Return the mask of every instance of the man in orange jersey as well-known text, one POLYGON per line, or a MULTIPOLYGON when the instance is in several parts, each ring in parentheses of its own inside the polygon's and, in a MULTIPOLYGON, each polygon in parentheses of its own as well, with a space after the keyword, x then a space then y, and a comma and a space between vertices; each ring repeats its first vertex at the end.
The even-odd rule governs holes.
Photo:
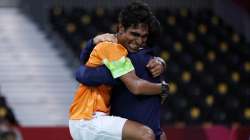
MULTIPOLYGON (((90 67, 96 67, 104 64, 110 71, 114 78, 119 78, 134 95, 158 95, 166 92, 167 87, 167 83, 152 83, 138 78, 135 74, 134 68, 130 60, 127 56, 128 52, 137 52, 145 43, 150 32, 149 26, 152 21, 152 14, 148 6, 142 3, 133 3, 128 6, 120 13, 119 20, 119 24, 117 36, 118 44, 110 42, 103 42, 98 44, 91 53, 86 65, 90 67)), ((96 86, 98 87, 92 87, 81 84, 77 91, 73 102, 70 109, 70 117, 69 126, 72 137, 76 140, 96 140, 100 139, 109 140, 131 139, 154 140, 155 138, 153 131, 148 127, 139 123, 122 118, 121 117, 109 116, 110 102, 109 104, 111 87, 106 85, 96 86)), ((112 93, 116 95, 120 93, 112 93)))

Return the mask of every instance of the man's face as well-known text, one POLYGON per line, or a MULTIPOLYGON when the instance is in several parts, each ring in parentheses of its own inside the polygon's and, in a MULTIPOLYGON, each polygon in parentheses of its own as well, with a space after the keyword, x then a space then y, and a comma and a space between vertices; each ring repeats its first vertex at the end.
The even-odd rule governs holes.
POLYGON ((129 52, 136 52, 141 48, 143 48, 146 44, 146 43, 148 36, 148 26, 147 26, 144 24, 139 24, 136 26, 131 26, 126 29, 127 30, 122 29, 118 29, 120 30, 120 38, 119 43, 120 43, 126 47, 129 52))

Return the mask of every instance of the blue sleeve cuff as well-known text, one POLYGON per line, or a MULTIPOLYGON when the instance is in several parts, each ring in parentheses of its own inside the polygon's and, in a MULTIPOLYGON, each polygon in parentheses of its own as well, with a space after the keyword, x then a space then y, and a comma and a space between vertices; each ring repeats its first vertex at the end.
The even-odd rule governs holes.
POLYGON ((93 40, 94 39, 90 39, 86 44, 86 45, 82 50, 81 54, 80 55, 80 62, 81 64, 85 64, 89 58, 90 55, 95 46, 94 47, 93 40))

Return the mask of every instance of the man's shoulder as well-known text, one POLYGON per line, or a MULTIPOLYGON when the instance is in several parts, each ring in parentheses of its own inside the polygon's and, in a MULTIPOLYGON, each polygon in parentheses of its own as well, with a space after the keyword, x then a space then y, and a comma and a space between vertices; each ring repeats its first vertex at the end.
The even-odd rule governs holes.
POLYGON ((127 49, 120 44, 109 42, 102 42, 98 44, 97 44, 95 48, 94 47, 95 51, 96 51, 106 56, 115 56, 119 57, 122 56, 126 56, 128 52, 127 53, 127 49))
POLYGON ((117 48, 122 50, 126 50, 126 48, 120 44, 116 43, 110 42, 105 41, 105 42, 98 43, 95 48, 98 49, 116 49, 117 48))
POLYGON ((116 43, 105 41, 103 42, 101 42, 96 45, 97 46, 112 46, 116 44, 116 43))

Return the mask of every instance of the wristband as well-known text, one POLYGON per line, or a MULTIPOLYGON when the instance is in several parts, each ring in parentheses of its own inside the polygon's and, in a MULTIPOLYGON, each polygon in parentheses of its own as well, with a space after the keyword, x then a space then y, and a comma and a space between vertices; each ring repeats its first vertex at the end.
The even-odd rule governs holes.
POLYGON ((162 81, 161 84, 161 95, 164 94, 168 93, 169 89, 169 88, 168 84, 164 81, 162 81))

